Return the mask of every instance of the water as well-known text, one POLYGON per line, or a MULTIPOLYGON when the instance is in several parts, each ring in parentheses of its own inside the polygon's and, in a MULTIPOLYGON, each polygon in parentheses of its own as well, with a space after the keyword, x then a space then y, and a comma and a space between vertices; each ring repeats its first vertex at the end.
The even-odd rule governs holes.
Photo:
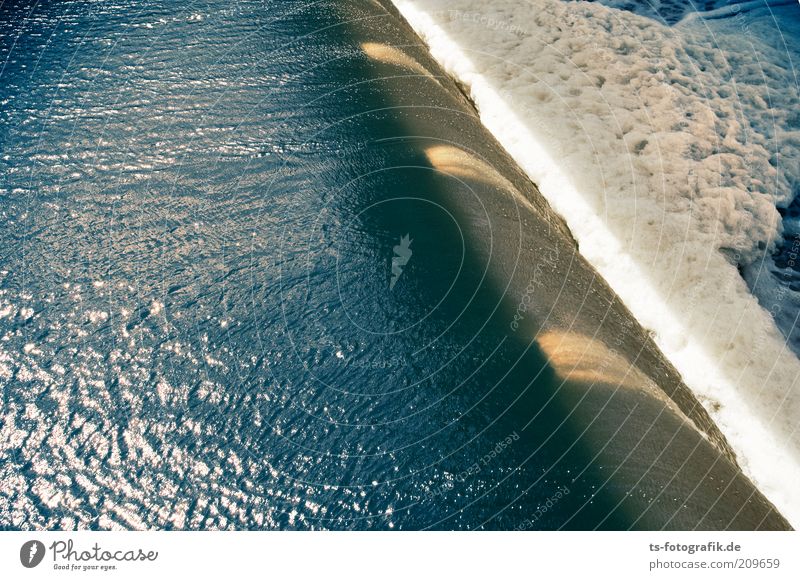
POLYGON ((511 215, 514 206, 487 195, 500 179, 485 169, 509 163, 431 62, 407 58, 423 50, 377 2, 196 2, 4 3, 0 20, 3 64, 0 87, 0 385, 0 525, 5 528, 386 529, 709 527, 784 527, 785 523, 728 459, 725 443, 645 335, 579 257, 559 222, 511 215), (668 387, 669 396, 594 385, 560 373, 551 355, 523 335, 535 319, 536 328, 620 334, 620 353, 640 362, 644 378, 668 387), (540 303, 511 331, 517 265, 523 273, 549 267, 540 303), (477 143, 475 176, 447 147, 477 143), (637 448, 647 433, 667 455, 637 448), (534 241, 543 263, 519 258, 534 241))
POLYGON ((800 238, 800 172, 795 161, 797 157, 793 136, 800 125, 800 117, 796 112, 799 95, 795 56, 800 49, 800 13, 794 0, 762 0, 758 2, 741 2, 734 0, 715 0, 703 2, 663 1, 599 0, 605 5, 648 17, 675 28, 678 36, 694 27, 694 33, 722 51, 726 61, 722 67, 699 51, 692 51, 691 59, 699 70, 722 68, 722 82, 708 83, 703 88, 707 98, 730 80, 734 90, 723 88, 735 104, 734 115, 751 128, 747 139, 753 142, 763 139, 762 153, 768 160, 769 168, 750 166, 746 172, 752 178, 768 184, 766 192, 774 200, 779 216, 760 216, 756 221, 781 222, 782 234, 775 237, 774 246, 761 243, 755 255, 743 256, 741 250, 726 248, 726 252, 739 267, 742 275, 761 306, 768 312, 785 338, 785 344, 795 355, 800 356, 800 264, 796 259, 800 238), (753 91, 761 100, 751 104, 746 94, 753 91))

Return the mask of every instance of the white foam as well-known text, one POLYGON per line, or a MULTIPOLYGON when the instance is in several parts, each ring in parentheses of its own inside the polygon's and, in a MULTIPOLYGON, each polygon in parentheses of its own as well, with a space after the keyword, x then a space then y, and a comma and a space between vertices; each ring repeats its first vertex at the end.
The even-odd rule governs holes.
POLYGON ((469 90, 484 122, 568 223, 584 255, 616 291, 642 324, 655 332, 656 341, 709 411, 736 451, 744 470, 795 526, 800 526, 800 430, 796 429, 800 415, 800 362, 788 349, 772 318, 758 303, 731 262, 754 263, 780 239, 781 223, 775 206, 789 203, 800 160, 800 135, 788 120, 798 100, 790 85, 779 94, 772 90, 791 74, 785 37, 767 33, 774 12, 760 13, 748 4, 747 20, 689 18, 672 28, 653 19, 600 4, 549 0, 393 0, 396 6, 430 47, 433 56, 469 90))

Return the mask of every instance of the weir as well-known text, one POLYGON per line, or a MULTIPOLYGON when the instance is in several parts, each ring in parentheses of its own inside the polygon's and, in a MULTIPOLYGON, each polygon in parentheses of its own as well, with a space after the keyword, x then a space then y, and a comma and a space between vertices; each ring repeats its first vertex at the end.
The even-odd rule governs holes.
POLYGON ((741 472, 727 442, 669 362, 621 302, 581 256, 566 226, 479 121, 477 113, 452 80, 443 72, 389 2, 382 2, 386 24, 376 28, 373 18, 349 22, 351 33, 368 48, 377 43, 390 48, 364 51, 374 63, 380 93, 394 110, 395 138, 413 142, 425 152, 425 163, 432 171, 428 195, 454 216, 466 241, 467 270, 486 274, 465 284, 499 308, 487 317, 494 326, 505 326, 506 348, 515 353, 514 368, 523 367, 531 382, 519 388, 539 391, 529 402, 543 404, 548 413, 561 414, 555 424, 568 430, 587 460, 585 467, 603 482, 578 511, 559 524, 569 527, 581 519, 580 527, 602 527, 613 520, 617 526, 652 529, 786 529, 789 525, 741 472), (608 513, 583 519, 591 505, 599 502, 611 507, 608 513), (527 302, 523 318, 510 326, 522 302, 527 302))

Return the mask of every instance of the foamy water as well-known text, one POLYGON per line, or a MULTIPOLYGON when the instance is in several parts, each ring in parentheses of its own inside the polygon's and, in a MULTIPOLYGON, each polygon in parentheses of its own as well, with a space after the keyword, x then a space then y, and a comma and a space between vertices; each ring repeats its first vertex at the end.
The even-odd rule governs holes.
POLYGON ((800 524, 800 435, 796 429, 800 412, 800 361, 787 345, 798 312, 794 290, 783 287, 771 252, 786 241, 778 207, 787 207, 797 193, 800 134, 797 117, 798 85, 791 57, 800 54, 800 7, 794 2, 715 3, 707 13, 697 13, 684 3, 644 3, 638 11, 619 9, 620 3, 503 0, 487 3, 476 0, 395 0, 395 5, 428 44, 435 58, 466 87, 484 122, 567 221, 584 254, 624 300, 707 407, 736 450, 743 468, 796 526, 800 524))

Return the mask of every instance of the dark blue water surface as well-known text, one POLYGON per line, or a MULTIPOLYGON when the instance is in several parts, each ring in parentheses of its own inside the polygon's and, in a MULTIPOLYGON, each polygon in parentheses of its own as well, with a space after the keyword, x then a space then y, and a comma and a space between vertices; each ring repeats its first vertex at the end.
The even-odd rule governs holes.
MULTIPOLYGON (((567 420, 587 393, 553 397, 561 383, 541 352, 509 330, 511 315, 485 281, 487 269, 474 249, 489 219, 479 209, 457 213, 437 192, 465 185, 432 170, 425 143, 486 143, 476 118, 445 99, 445 78, 406 55, 423 49, 378 2, 117 1, 4 2, 0 12, 0 527, 47 528, 335 529, 725 527, 743 512, 740 503, 725 518, 704 519, 717 504, 703 499, 704 512, 685 508, 716 462, 697 459, 692 478, 678 479, 688 492, 670 491, 678 470, 664 463, 659 481, 639 477, 651 468, 618 469, 633 453, 619 448, 619 463, 598 459, 640 405, 623 397, 618 420, 602 422, 607 445, 590 444, 585 426, 567 420), (656 524, 643 515, 652 502, 662 506, 656 524), (386 49, 386 38, 414 49, 386 49), (419 107, 400 105, 418 97, 419 107)), ((608 291, 588 274, 575 274, 576 304, 608 291)), ((725 475, 712 483, 721 498, 742 475, 724 458, 725 475)), ((736 500, 767 506, 748 526, 761 526, 771 509, 750 485, 736 500)), ((574 248, 556 254, 565 271, 588 272, 574 248)), ((676 452, 684 463, 696 451, 717 457, 703 438, 676 452)), ((661 402, 635 424, 654 425, 666 407, 661 402)), ((647 466, 660 466, 663 444, 651 444, 647 466)), ((632 332, 652 361, 659 357, 642 332, 632 332)), ((566 309, 558 324, 573 325, 566 309)), ((663 367, 649 376, 673 377, 663 367)), ((501 264, 512 277, 515 261, 501 264)))
MULTIPOLYGON (((515 477, 496 488, 523 449, 512 449, 462 483, 455 478, 522 426, 497 423, 476 378, 493 370, 481 366, 500 338, 453 331, 453 317, 428 315, 442 299, 461 260, 461 246, 433 247, 459 231, 425 231, 425 224, 387 226, 396 210, 437 212, 413 190, 398 192, 397 201, 380 202, 397 177, 364 176, 387 156, 410 154, 359 136, 358 126, 391 122, 381 111, 350 120, 367 109, 374 91, 353 84, 365 80, 365 57, 346 32, 347 13, 330 2, 191 2, 124 2, 5 3, 2 8, 1 243, 3 428, 1 523, 12 526, 373 528, 480 525, 520 483, 515 477), (404 234, 412 234, 414 257, 392 291, 388 290, 393 248, 404 234), (442 267, 444 276, 425 276, 442 267)), ((557 472, 541 480, 542 496, 553 495, 566 480, 557 472)))

